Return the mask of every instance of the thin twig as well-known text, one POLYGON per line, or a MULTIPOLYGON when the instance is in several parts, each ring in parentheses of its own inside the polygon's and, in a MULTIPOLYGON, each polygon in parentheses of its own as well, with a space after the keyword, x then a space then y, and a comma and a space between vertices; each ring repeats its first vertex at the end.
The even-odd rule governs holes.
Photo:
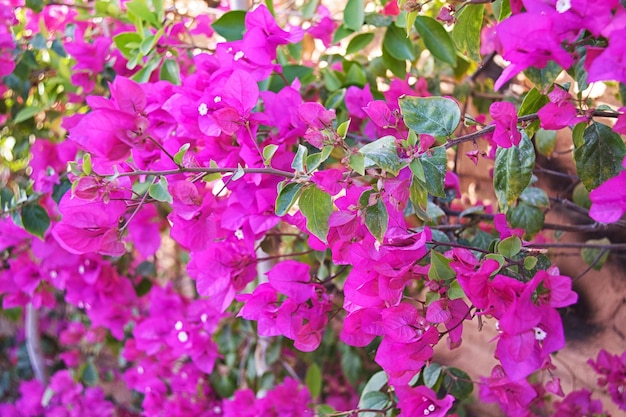
POLYGON ((46 386, 48 378, 43 356, 39 331, 38 312, 31 303, 28 303, 26 307, 25 315, 25 330, 26 346, 29 358, 33 371, 37 380, 46 386))

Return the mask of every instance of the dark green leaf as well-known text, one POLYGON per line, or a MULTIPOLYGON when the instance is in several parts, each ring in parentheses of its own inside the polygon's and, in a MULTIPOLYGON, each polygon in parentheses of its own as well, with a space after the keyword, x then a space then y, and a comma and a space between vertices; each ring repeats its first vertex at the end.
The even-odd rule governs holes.
POLYGON ((361 33, 352 38, 349 43, 346 49, 346 54, 349 55, 354 53, 361 52, 369 45, 374 38, 374 33, 361 33))
POLYGON ((24 205, 20 211, 22 224, 25 230, 43 240, 45 233, 50 225, 50 219, 46 210, 38 204, 34 203, 24 205))
POLYGON ((166 176, 161 176, 158 182, 150 185, 149 190, 149 194, 153 199, 158 201, 167 202, 171 204, 173 201, 172 197, 168 190, 168 182, 166 176))
POLYGON ((601 123, 594 122, 584 130, 582 145, 575 145, 574 157, 576 164, 577 173, 583 183, 588 190, 593 190, 610 178, 618 175, 622 168, 622 162, 626 153, 626 146, 618 133, 613 132, 611 128, 601 123))
POLYGON ((305 189, 299 199, 299 208, 307 220, 307 229, 313 234, 321 240, 326 243, 326 240, 329 228, 328 221, 333 209, 333 204, 330 195, 313 185, 305 189))
POLYGON ((542 209, 546 209, 550 207, 549 197, 546 192, 542 189, 535 187, 527 187, 520 196, 520 200, 528 204, 542 209))
POLYGON ((397 175, 402 168, 407 165, 399 157, 397 153, 396 140, 394 136, 386 136, 365 145, 358 151, 365 157, 365 166, 367 167, 375 165, 388 172, 397 175))
POLYGON ((275 211, 277 216, 284 216, 290 209, 297 200, 300 192, 303 186, 303 183, 288 183, 279 189, 277 198, 276 203, 275 211))
POLYGON ((428 273, 428 278, 436 282, 441 281, 445 282, 450 281, 456 277, 456 273, 454 271, 449 265, 451 261, 437 251, 431 250, 431 262, 428 273))
POLYGON ((512 228, 521 228, 525 230, 525 239, 530 239, 543 228, 545 217, 543 210, 522 202, 512 208, 506 213, 506 218, 512 228))
MULTIPOLYGON (((581 256, 585 263, 590 266, 596 270, 600 270, 606 261, 609 255, 610 251, 606 249, 596 248, 581 248, 581 256)), ((605 245, 610 245, 611 241, 607 237, 600 239, 592 239, 585 242, 586 244, 605 245)))
POLYGON ((352 347, 345 345, 340 344, 341 360, 341 366, 343 373, 347 378, 349 382, 355 386, 359 383, 361 374, 363 367, 362 359, 355 351, 352 347))
POLYGON ((71 187, 71 182, 65 178, 58 184, 55 184, 54 187, 52 197, 54 201, 58 204, 63 196, 71 187))
POLYGON ((406 36, 405 32, 400 28, 395 25, 390 25, 386 31, 383 40, 383 47, 388 51, 390 55, 396 59, 413 61, 415 59, 415 55, 413 45, 410 40, 406 36))
POLYGON ((81 367, 80 372, 80 378, 83 383, 88 386, 94 386, 98 383, 99 377, 97 369, 94 364, 92 359, 90 359, 81 367))
POLYGON ((509 206, 515 202, 515 201, 529 184, 532 178, 532 173, 535 163, 535 153, 533 144, 528 137, 525 132, 522 132, 522 139, 519 145, 508 148, 497 148, 494 170, 494 187, 501 209, 509 206))
POLYGON ((332 43, 336 43, 349 36, 355 32, 355 30, 349 28, 344 24, 342 24, 335 32, 333 35, 332 43))
POLYGON ((383 47, 382 50, 382 60, 385 65, 393 74, 402 79, 406 78, 406 66, 407 64, 405 60, 399 60, 395 58, 383 47))
POLYGON ((416 17, 414 25, 416 29, 423 41, 426 47, 434 57, 444 62, 449 63, 452 67, 456 67, 456 51, 449 33, 444 28, 441 23, 430 17, 421 15, 416 17))
POLYGON ((426 188, 431 195, 441 197, 445 197, 444 186, 446 170, 447 158, 446 151, 444 146, 437 146, 439 147, 432 148, 418 157, 423 168, 426 181, 424 183, 426 188))
POLYGON ((42 11, 44 6, 45 5, 44 0, 26 0, 25 2, 25 6, 29 8, 35 12, 38 13, 42 11))
POLYGON ((365 24, 372 25, 378 27, 387 27, 393 23, 393 17, 380 14, 381 13, 372 12, 374 13, 367 13, 365 16, 365 24))
POLYGON ((365 218, 365 223, 367 228, 374 237, 380 242, 382 242, 388 226, 388 213, 385 205, 381 198, 378 198, 375 204, 366 207, 364 212, 365 218))
POLYGON ((138 297, 141 297, 149 293, 152 287, 152 282, 150 279, 144 278, 135 286, 135 291, 138 297))
POLYGON ((458 49, 475 62, 481 61, 480 48, 480 34, 483 24, 484 4, 477 5, 466 5, 457 16, 457 21, 452 32, 453 39, 458 49))
POLYGON ((557 64, 553 61, 549 61, 545 67, 540 69, 535 67, 530 67, 524 71, 525 76, 528 78, 536 85, 543 89, 552 85, 562 70, 562 67, 557 64))
POLYGON ((469 375, 465 372, 457 368, 451 367, 445 370, 443 382, 443 387, 448 393, 452 395, 458 400, 469 398, 473 390, 473 384, 469 375))
POLYGON ((572 193, 572 201, 579 206, 589 210, 592 204, 589 196, 590 192, 585 188, 584 184, 578 183, 574 189, 572 193))
POLYGON ((181 83, 180 69, 179 65, 177 61, 173 59, 165 59, 162 66, 160 70, 160 79, 168 81, 175 85, 180 85, 181 83))
POLYGON ((405 122, 407 126, 419 134, 428 134, 434 136, 452 136, 454 133, 461 119, 461 113, 459 107, 455 101, 444 97, 423 97, 403 96, 399 101, 402 114, 405 122))
POLYGON ((346 27, 354 31, 359 31, 363 25, 365 16, 364 7, 364 0, 348 0, 344 10, 344 15, 343 20, 346 27))
POLYGON ((320 368, 317 364, 313 363, 309 367, 306 373, 305 380, 306 387, 307 387, 311 396, 314 400, 320 395, 322 386, 322 376, 320 368))
POLYGON ((246 11, 234 10, 226 13, 211 24, 212 28, 220 35, 228 41, 242 40, 243 34, 245 30, 245 19, 246 11))
POLYGON ((362 397, 369 392, 378 391, 382 389, 388 381, 388 377, 384 371, 379 371, 370 377, 370 378, 365 385, 361 394, 362 397))

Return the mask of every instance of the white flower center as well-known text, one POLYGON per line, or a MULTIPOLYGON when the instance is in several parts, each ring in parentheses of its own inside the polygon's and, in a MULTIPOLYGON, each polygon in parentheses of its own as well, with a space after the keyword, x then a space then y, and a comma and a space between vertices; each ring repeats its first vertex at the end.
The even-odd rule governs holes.
POLYGON ((546 338, 547 334, 543 329, 536 327, 532 330, 534 330, 535 339, 539 341, 543 341, 546 338))
POLYGON ((188 334, 184 331, 180 331, 178 334, 178 340, 182 343, 186 343, 188 340, 188 334))
POLYGON ((182 321, 177 321, 175 324, 175 329, 177 330, 181 330, 183 326, 183 325, 182 321))
POLYGON ((244 57, 244 53, 242 51, 238 51, 234 56, 234 60, 237 61, 244 57))
POLYGON ((206 104, 207 103, 201 103, 198 107, 198 112, 201 116, 205 116, 208 112, 208 108, 206 104))

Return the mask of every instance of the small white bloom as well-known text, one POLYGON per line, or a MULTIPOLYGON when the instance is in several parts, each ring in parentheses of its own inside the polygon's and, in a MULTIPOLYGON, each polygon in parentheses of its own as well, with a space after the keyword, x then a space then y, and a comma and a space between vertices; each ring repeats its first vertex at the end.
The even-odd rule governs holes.
POLYGON ((213 103, 218 103, 222 101, 222 98, 220 96, 216 96, 213 101, 215 102, 213 103))
POLYGON ((535 339, 539 341, 543 341, 546 338, 547 334, 543 329, 536 327, 534 329, 535 339))
POLYGON ((201 116, 205 116, 208 112, 208 108, 206 104, 207 103, 201 103, 198 107, 198 112, 201 116))
POLYGON ((188 334, 184 331, 182 331, 178 333, 178 340, 182 343, 186 343, 188 340, 188 334))
POLYGON ((200 318, 203 323, 206 323, 207 319, 208 319, 208 315, 205 313, 203 313, 200 318))
POLYGON ((234 60, 237 61, 244 57, 244 53, 242 51, 238 51, 234 56, 234 60))
POLYGON ((564 13, 570 9, 571 9, 571 0, 557 0, 556 5, 556 10, 560 13, 564 13))
POLYGON ((180 330, 182 329, 183 325, 182 321, 177 321, 175 324, 175 330, 180 330))
POLYGON ((244 235, 242 230, 241 229, 237 229, 234 233, 238 240, 242 240, 244 239, 244 235))

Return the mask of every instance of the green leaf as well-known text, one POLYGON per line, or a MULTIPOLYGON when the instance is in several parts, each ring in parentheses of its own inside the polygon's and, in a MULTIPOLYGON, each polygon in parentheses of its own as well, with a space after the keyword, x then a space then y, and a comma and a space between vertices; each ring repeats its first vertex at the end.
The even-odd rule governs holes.
POLYGON ((409 164, 410 169, 414 175, 416 179, 420 181, 421 183, 425 183, 426 182, 426 178, 424 170, 424 168, 420 159, 418 158, 414 158, 409 164))
POLYGON ((416 17, 414 25, 416 29, 423 41, 426 47, 434 57, 444 62, 449 63, 452 67, 456 67, 456 51, 449 33, 444 28, 440 23, 431 17, 421 15, 416 17))
POLYGON ((85 153, 83 156, 82 161, 82 170, 84 174, 89 175, 93 172, 92 169, 91 155, 89 153, 85 153))
POLYGON ((536 257, 532 256, 527 256, 529 257, 524 258, 524 263, 523 261, 524 269, 528 270, 532 270, 537 264, 538 263, 538 259, 536 257))
POLYGON ((320 395, 322 387, 322 376, 321 371, 319 367, 316 363, 312 363, 309 367, 306 373, 305 379, 305 383, 313 400, 314 400, 320 395))
POLYGON ((323 162, 327 160, 333 150, 333 146, 327 145, 322 148, 322 151, 308 156, 305 163, 307 171, 307 173, 310 173, 317 169, 323 162))
POLYGON ((473 384, 469 375, 465 372, 457 368, 449 367, 444 374, 443 383, 443 388, 458 400, 469 398, 473 390, 473 384))
POLYGON ((128 11, 142 20, 149 23, 154 27, 158 27, 162 26, 157 17, 155 13, 151 11, 147 4, 145 0, 132 0, 125 4, 128 11))
POLYGON ((265 147, 264 148, 262 152, 265 166, 268 167, 270 166, 272 158, 278 149, 278 145, 272 144, 270 144, 265 147))
POLYGON ((382 59, 384 64, 393 74, 402 79, 406 78, 407 71, 406 68, 407 64, 405 60, 399 60, 393 57, 386 48, 382 47, 382 59))
POLYGON ((439 364, 433 362, 429 365, 424 368, 422 372, 423 380, 424 378, 424 383, 427 387, 432 388, 436 386, 442 374, 444 368, 439 364))
POLYGON ((592 204, 589 196, 590 192, 585 188, 584 184, 578 183, 574 189, 572 193, 572 201, 579 206, 589 210, 592 204))
POLYGON ((346 56, 354 53, 361 52, 369 45, 374 38, 374 33, 362 33, 357 35, 351 39, 346 49, 346 56))
POLYGON ((463 290, 458 281, 459 280, 455 280, 451 282, 450 286, 447 293, 449 299, 451 300, 460 299, 465 297, 465 294, 463 290))
POLYGON ((501 254, 507 258, 511 258, 518 254, 522 247, 522 243, 521 239, 517 236, 513 235, 501 241, 497 245, 497 252, 501 254))
POLYGON ((304 145, 298 144, 298 150, 292 162, 291 167, 297 171, 297 172, 306 173, 305 161, 308 155, 308 149, 304 145))
POLYGON ((406 37, 408 38, 409 37, 411 32, 411 28, 413 27, 416 17, 420 14, 416 11, 412 11, 405 14, 406 23, 405 28, 406 37))
POLYGON ((528 79, 536 85, 540 87, 540 89, 544 89, 552 85, 562 70, 562 67, 557 64, 553 61, 549 61, 545 67, 540 69, 535 67, 530 67, 524 71, 524 73, 528 79))
POLYGON ((181 165, 184 157, 190 147, 190 143, 185 143, 180 147, 178 152, 174 155, 174 161, 177 165, 181 165))
POLYGON ((535 187, 527 187, 520 196, 520 200, 528 204, 542 209, 546 209, 550 207, 549 197, 546 192, 542 189, 535 187))
POLYGON ((452 136, 460 122, 461 118, 461 113, 457 103, 453 100, 441 97, 423 97, 403 96, 399 100, 401 111, 405 122, 408 127, 419 134, 428 134, 434 136, 452 136))
POLYGON ((362 27, 364 23, 365 16, 364 7, 364 0, 348 0, 344 10, 343 22, 346 27, 354 31, 359 31, 362 27))
MULTIPOLYGON (((366 394, 360 399, 358 408, 362 409, 373 410, 382 410, 386 408, 389 402, 389 396, 381 392, 377 391, 373 391, 366 394)), ((380 416, 380 412, 367 411, 369 412, 358 412, 359 417, 375 417, 380 416)))
POLYGON ((50 219, 46 210, 38 204, 34 203, 32 204, 27 204, 22 207, 20 211, 22 224, 25 230, 43 240, 45 233, 50 225, 50 219))
POLYGON ((177 60, 171 59, 165 59, 162 66, 160 70, 159 76, 161 80, 169 81, 171 83, 175 85, 180 85, 181 83, 180 68, 177 60))
POLYGON ((446 258, 445 256, 434 250, 431 250, 431 263, 429 268, 428 275, 429 279, 436 281, 442 281, 446 282, 456 278, 456 274, 453 269, 449 265, 451 262, 451 260, 446 258))
POLYGON ((547 157, 551 157, 555 149, 557 135, 555 130, 550 130, 538 129, 535 133, 535 144, 538 152, 542 155, 547 157))
MULTIPOLYGON (((549 102, 549 100, 547 96, 540 93, 534 86, 525 96, 519 109, 518 114, 520 116, 532 114, 537 113, 543 106, 549 102)), ((539 128, 540 124, 539 120, 535 120, 527 126, 525 129, 529 137, 532 137, 539 128)))
POLYGON ((382 242, 388 226, 388 213, 385 205, 381 198, 377 198, 376 204, 368 206, 364 209, 365 223, 367 228, 374 237, 380 242, 382 242))
POLYGON ((428 197, 428 193, 423 182, 422 182, 415 176, 414 176, 411 183, 410 190, 410 200, 413 205, 415 209, 425 213, 427 209, 428 197))
POLYGON ((346 136, 352 119, 348 119, 340 124, 337 128, 337 133, 341 138, 345 139, 346 136))
POLYGON ((44 0, 26 0, 25 2, 25 6, 29 8, 35 12, 38 13, 42 11, 44 6, 45 6, 44 0))
POLYGON ((231 181, 236 181, 241 178, 245 175, 245 172, 241 164, 238 164, 238 168, 237 169, 233 174, 231 178, 231 181))
POLYGON ((439 147, 432 148, 418 157, 424 170, 425 180, 424 184, 429 193, 434 196, 445 197, 444 185, 445 179, 447 160, 447 154, 444 146, 437 146, 439 147))
POLYGON ((325 243, 329 229, 328 221, 333 209, 333 203, 329 194, 321 190, 317 186, 313 185, 305 189, 299 199, 299 208, 307 220, 307 229, 314 235, 325 243))
POLYGON ((356 154, 351 154, 349 158, 349 166, 356 172, 361 176, 365 175, 365 158, 362 154, 358 153, 354 153, 356 154))
POLYGON ((43 110, 40 106, 34 106, 30 105, 32 106, 25 107, 20 110, 13 119, 13 123, 17 124, 27 120, 30 119, 43 110))
POLYGON ((398 175, 399 171, 407 164, 398 157, 396 143, 396 138, 392 136, 386 136, 363 146, 359 151, 365 158, 365 165, 366 167, 375 165, 386 171, 395 175, 398 175))
POLYGON ((228 41, 242 40, 245 29, 245 19, 246 11, 234 10, 224 14, 218 19, 211 24, 212 28, 220 35, 228 41))
POLYGON ((80 375, 80 379, 85 385, 90 386, 95 386, 98 382, 99 378, 98 371, 93 362, 90 358, 79 370, 80 375))
POLYGON ((302 14, 304 18, 309 19, 313 17, 318 7, 319 3, 320 0, 309 0, 304 6, 302 10, 302 14))
POLYGON ((525 239, 528 240, 538 233, 543 227, 545 216, 542 209, 520 202, 518 205, 510 209, 506 214, 507 222, 514 228, 521 228, 525 230, 525 239))
MULTIPOLYGON (((596 270, 600 270, 608 258, 610 251, 606 249, 594 248, 581 248, 581 256, 585 263, 590 266, 596 270)), ((609 245, 612 243, 607 237, 600 239, 592 239, 585 242, 586 244, 609 245)))
POLYGON ((393 58, 400 60, 407 60, 412 61, 416 58, 412 42, 406 36, 403 30, 395 25, 390 25, 386 31, 383 40, 383 46, 393 58))
POLYGON ((380 391, 385 385, 388 381, 388 377, 384 371, 379 371, 370 377, 370 378, 365 385, 361 394, 361 398, 362 397, 369 392, 380 391))
POLYGON ((484 4, 477 5, 466 5, 457 16, 457 21, 452 32, 453 39, 458 49, 475 62, 481 61, 480 48, 480 34, 483 24, 484 4))
POLYGON ((149 196, 158 201, 170 203, 170 205, 173 201, 172 197, 168 190, 168 182, 166 176, 161 176, 158 182, 150 185, 149 190, 149 196))
POLYGON ((344 374, 352 385, 356 387, 360 380, 360 376, 362 372, 363 368, 363 363, 361 358, 354 348, 351 347, 344 344, 340 344, 341 360, 341 368, 344 374))
POLYGON ((501 209, 503 210, 514 203, 515 201, 529 184, 532 178, 532 173, 535 163, 535 153, 533 145, 526 133, 522 131, 522 139, 519 145, 508 148, 503 148, 499 147, 496 153, 496 157, 494 169, 494 189, 501 209))
POLYGON ((384 15, 374 12, 365 14, 365 24, 372 25, 378 27, 387 27, 393 23, 393 16, 384 15))
POLYGON ((591 191, 607 180, 619 174, 622 168, 622 162, 626 153, 626 146, 618 133, 613 132, 611 128, 601 123, 594 122, 584 130, 582 145, 575 145, 574 157, 576 164, 577 173, 586 188, 591 191))

